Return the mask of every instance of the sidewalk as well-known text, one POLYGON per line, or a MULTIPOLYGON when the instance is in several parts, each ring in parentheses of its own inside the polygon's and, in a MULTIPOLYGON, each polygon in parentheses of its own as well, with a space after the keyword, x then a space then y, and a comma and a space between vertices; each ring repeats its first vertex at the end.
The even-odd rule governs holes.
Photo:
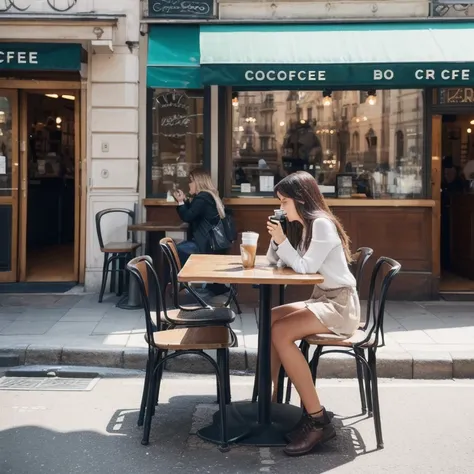
MULTIPOLYGON (((49 364, 102 366, 135 369, 144 369, 147 356, 146 344, 143 337, 145 326, 143 311, 122 310, 115 307, 118 298, 108 296, 102 304, 97 303, 97 294, 63 295, 0 295, 0 366, 24 364, 49 364)), ((386 346, 378 350, 378 376, 383 377, 406 378, 457 378, 474 377, 474 302, 388 302, 385 322, 386 346)), ((231 350, 231 369, 238 371, 255 371, 258 335, 255 308, 244 307, 242 315, 238 316, 233 326, 239 340, 239 347, 231 350)), ((328 355, 321 359, 319 377, 355 377, 355 365, 352 358, 346 356, 328 355)), ((189 356, 175 359, 168 364, 169 371, 210 372, 207 362, 200 358, 189 356)))

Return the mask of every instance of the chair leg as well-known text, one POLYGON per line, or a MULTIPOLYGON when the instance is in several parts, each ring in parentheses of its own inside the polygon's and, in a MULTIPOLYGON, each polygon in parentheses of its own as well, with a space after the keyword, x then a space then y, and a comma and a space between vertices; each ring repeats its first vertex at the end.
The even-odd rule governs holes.
MULTIPOLYGON (((165 364, 163 364, 159 367, 157 375, 157 384, 155 400, 155 406, 157 406, 159 401, 159 396, 162 379, 164 370, 165 364)), ((162 355, 162 358, 167 356, 168 352, 169 351, 165 351, 162 355)))
POLYGON ((256 367, 254 380, 254 384, 252 398, 252 403, 256 403, 257 402, 258 394, 258 382, 257 384, 258 378, 258 374, 259 370, 258 363, 258 358, 256 362, 256 367))
POLYGON ((116 254, 112 254, 112 258, 113 258, 112 262, 111 275, 110 288, 110 292, 113 293, 115 292, 116 275, 117 269, 117 259, 115 258, 116 254))
POLYGON ((371 348, 368 355, 369 363, 371 374, 372 395, 373 401, 374 425, 376 434, 377 444, 377 449, 383 449, 384 445, 382 434, 381 420, 380 411, 378 389, 378 384, 376 366, 376 358, 375 351, 371 348))
POLYGON ((99 298, 98 302, 101 303, 103 300, 103 298, 105 291, 107 280, 109 263, 108 258, 108 253, 104 253, 104 259, 102 277, 101 290, 100 288, 99 298))
POLYGON ((141 445, 148 445, 151 428, 151 424, 154 411, 155 407, 155 397, 157 382, 157 365, 161 359, 161 351, 158 351, 155 361, 155 363, 152 368, 152 373, 150 379, 149 388, 147 396, 146 409, 144 424, 144 430, 141 445))
POLYGON ((148 395, 150 380, 153 371, 154 363, 154 354, 150 351, 147 359, 145 377, 143 390, 140 408, 137 424, 139 427, 143 426, 145 413, 146 403, 148 395))
POLYGON ((233 303, 235 304, 237 312, 238 315, 242 314, 242 311, 240 307, 239 302, 238 302, 236 293, 235 292, 232 296, 233 303))
POLYGON ((317 374, 317 370, 319 362, 319 359, 321 355, 324 346, 317 346, 315 353, 311 362, 311 372, 314 385, 316 382, 317 374))
MULTIPOLYGON (((285 404, 289 404, 291 399, 292 383, 289 377, 288 376, 287 385, 285 399, 285 404)), ((303 339, 300 343, 299 348, 300 350, 303 354, 306 360, 308 361, 309 346, 303 339)), ((280 288, 284 288, 284 286, 280 286, 280 288)))
POLYGON ((227 405, 231 403, 231 393, 230 372, 230 351, 226 348, 225 355, 225 368, 224 375, 225 373, 226 391, 226 401, 225 399, 226 405, 227 405))
POLYGON ((117 296, 121 297, 124 291, 124 283, 125 263, 125 258, 121 257, 118 260, 118 275, 117 296))
POLYGON ((227 410, 226 401, 228 397, 228 394, 226 389, 227 379, 226 371, 227 349, 217 349, 217 356, 218 369, 217 378, 217 388, 219 396, 220 427, 221 433, 221 443, 219 447, 220 451, 225 452, 229 450, 227 434, 227 410))
POLYGON ((283 403, 284 382, 285 375, 285 371, 282 365, 280 368, 278 379, 277 390, 277 403, 283 403))
MULTIPOLYGON (((366 402, 367 406, 367 413, 369 417, 371 417, 373 413, 372 393, 371 390, 371 375, 369 370, 364 366, 363 369, 364 376, 365 382, 366 402)), ((360 355, 365 359, 366 359, 364 352, 363 350, 360 355)))
MULTIPOLYGON (((361 362, 356 358, 355 359, 356 363, 357 375, 359 387, 362 414, 366 414, 367 412, 366 399, 365 395, 364 380, 364 376, 363 374, 364 368, 361 362)), ((356 355, 360 355, 361 351, 361 350, 357 349, 353 349, 356 355)))

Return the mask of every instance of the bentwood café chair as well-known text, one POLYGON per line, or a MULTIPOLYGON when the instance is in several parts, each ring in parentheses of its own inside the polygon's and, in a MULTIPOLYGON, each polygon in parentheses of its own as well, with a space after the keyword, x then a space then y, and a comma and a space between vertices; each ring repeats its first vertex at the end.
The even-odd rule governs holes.
POLYGON ((372 273, 367 304, 367 318, 366 327, 357 331, 351 338, 344 338, 336 335, 322 334, 305 337, 302 351, 307 357, 310 345, 317 346, 310 364, 314 384, 316 382, 318 363, 322 355, 332 353, 342 353, 353 357, 364 367, 366 395, 369 413, 373 413, 377 445, 380 450, 384 446, 382 432, 378 388, 376 352, 379 345, 379 338, 382 329, 385 312, 386 297, 394 278, 401 270, 400 263, 388 257, 382 257, 377 260, 372 273), (364 356, 366 351, 369 357, 364 356))
POLYGON ((117 294, 121 295, 124 285, 125 265, 135 254, 137 249, 142 245, 133 241, 134 234, 129 232, 127 238, 123 241, 108 242, 104 243, 102 228, 102 220, 106 215, 115 214, 126 214, 130 223, 134 224, 135 215, 134 211, 124 208, 110 208, 98 212, 95 216, 96 228, 100 249, 104 256, 101 287, 99 295, 99 303, 102 302, 107 282, 108 274, 111 273, 110 289, 111 293, 115 291, 115 273, 119 272, 119 277, 117 294))
POLYGON ((220 446, 221 450, 228 450, 228 445, 226 411, 226 404, 230 404, 229 363, 229 349, 234 343, 235 336, 226 325, 211 325, 166 329, 174 326, 174 322, 167 317, 167 312, 163 302, 159 280, 155 271, 150 257, 146 256, 133 258, 127 265, 127 269, 136 280, 141 294, 146 322, 146 331, 145 338, 149 346, 144 387, 138 423, 140 427, 144 423, 144 428, 142 444, 148 446, 152 419, 155 413, 155 407, 158 403, 164 364, 169 360, 184 354, 194 354, 204 358, 210 363, 217 375, 217 386, 220 414, 221 441, 220 446), (164 314, 165 324, 153 317, 149 296, 154 295, 155 299, 156 314, 164 314), (217 350, 217 362, 204 351, 217 350))
MULTIPOLYGON (((186 290, 194 299, 202 305, 207 306, 207 303, 194 291, 190 285, 178 282, 177 276, 182 267, 179 257, 176 245, 173 239, 169 237, 166 237, 160 240, 160 246, 167 259, 170 268, 171 286, 173 301, 176 308, 180 308, 181 306, 179 302, 179 294, 182 290, 186 290)), ((237 300, 237 292, 234 286, 231 284, 229 291, 229 296, 222 306, 228 309, 233 301, 238 314, 242 313, 240 306, 237 300)))

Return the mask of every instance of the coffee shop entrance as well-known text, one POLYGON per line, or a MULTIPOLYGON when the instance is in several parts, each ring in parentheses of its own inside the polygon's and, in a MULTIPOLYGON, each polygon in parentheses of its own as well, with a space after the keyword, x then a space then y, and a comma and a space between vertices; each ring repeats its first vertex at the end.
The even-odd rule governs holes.
POLYGON ((81 126, 80 122, 81 84, 80 71, 83 50, 81 44, 37 43, 2 43, 0 53, 0 283, 22 283, 21 288, 57 288, 67 283, 72 285, 79 280, 80 219, 80 194, 81 126))
POLYGON ((474 215, 474 140, 472 134, 474 130, 474 90, 470 88, 439 89, 434 101, 433 136, 434 146, 440 150, 441 162, 440 169, 440 265, 441 269, 440 294, 448 298, 464 297, 470 293, 474 294, 474 261, 472 257, 474 248, 474 231, 472 227, 472 219, 474 215))

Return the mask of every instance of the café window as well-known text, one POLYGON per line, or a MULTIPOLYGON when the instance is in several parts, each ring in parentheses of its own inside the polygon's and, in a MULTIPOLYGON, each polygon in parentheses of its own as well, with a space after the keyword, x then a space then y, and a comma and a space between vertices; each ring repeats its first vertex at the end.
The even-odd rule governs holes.
POLYGON ((424 197, 423 180, 423 90, 397 90, 375 91, 234 91, 232 114, 232 195, 253 196, 273 196, 273 186, 286 175, 299 170, 306 170, 316 178, 323 193, 328 197, 404 199, 424 197))
POLYGON ((150 133, 148 134, 147 177, 147 197, 166 197, 175 189, 183 189, 186 193, 188 188, 189 174, 193 169, 204 167, 204 92, 199 90, 172 90, 154 89, 149 96, 148 124, 150 133))

